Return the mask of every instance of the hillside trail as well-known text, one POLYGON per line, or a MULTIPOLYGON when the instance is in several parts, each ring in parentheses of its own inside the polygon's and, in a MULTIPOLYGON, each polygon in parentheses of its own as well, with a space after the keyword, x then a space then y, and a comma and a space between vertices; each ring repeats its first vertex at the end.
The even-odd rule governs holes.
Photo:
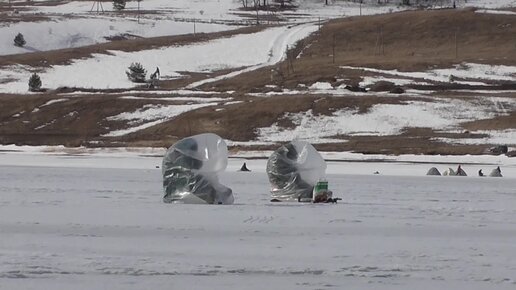
POLYGON ((271 42, 270 55, 267 62, 248 67, 222 75, 194 82, 186 86, 185 89, 195 89, 205 84, 231 78, 241 74, 249 72, 268 66, 274 65, 283 60, 290 43, 295 43, 310 34, 316 31, 318 27, 316 23, 305 23, 286 27, 286 30, 273 40, 271 42))

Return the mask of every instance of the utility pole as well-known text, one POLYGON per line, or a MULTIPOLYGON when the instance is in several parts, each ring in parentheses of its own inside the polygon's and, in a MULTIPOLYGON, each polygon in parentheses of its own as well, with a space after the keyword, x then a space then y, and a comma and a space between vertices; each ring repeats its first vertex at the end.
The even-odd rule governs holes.
POLYGON ((336 40, 335 33, 333 33, 332 51, 333 63, 334 65, 335 63, 335 52, 336 40))
POLYGON ((383 55, 385 54, 384 49, 383 29, 383 27, 381 26, 379 26, 378 31, 376 43, 375 48, 375 55, 383 55))
POLYGON ((97 13, 102 12, 104 12, 103 6, 101 1, 94 1, 94 2, 91 9, 90 8, 90 12, 93 12, 95 5, 96 7, 96 11, 97 13))
POLYGON ((140 2, 143 0, 137 0, 138 6, 138 23, 140 23, 140 2))
POLYGON ((459 58, 458 57, 458 28, 456 28, 455 33, 455 59, 459 58))

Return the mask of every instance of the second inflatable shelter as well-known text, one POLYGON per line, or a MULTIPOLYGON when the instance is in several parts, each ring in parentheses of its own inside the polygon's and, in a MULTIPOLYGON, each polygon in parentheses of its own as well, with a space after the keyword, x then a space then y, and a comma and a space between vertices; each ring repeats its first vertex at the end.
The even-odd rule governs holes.
POLYGON ((271 186, 271 193, 272 201, 303 201, 312 200, 315 185, 325 177, 326 163, 317 150, 308 142, 295 140, 282 146, 272 153, 268 160, 266 170, 271 186))

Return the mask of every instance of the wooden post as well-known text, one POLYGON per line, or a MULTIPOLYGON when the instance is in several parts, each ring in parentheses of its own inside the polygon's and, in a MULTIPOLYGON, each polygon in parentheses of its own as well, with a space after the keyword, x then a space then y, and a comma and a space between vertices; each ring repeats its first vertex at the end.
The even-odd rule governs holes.
POLYGON ((380 26, 380 46, 382 50, 382 55, 385 55, 385 47, 383 43, 383 28, 384 27, 380 26))
POLYGON ((332 51, 333 64, 335 64, 335 50, 336 42, 335 33, 333 33, 332 51))
POLYGON ((455 59, 458 59, 458 27, 455 31, 455 59))
POLYGON ((376 40, 374 52, 375 55, 378 55, 380 51, 379 44, 380 46, 380 28, 378 28, 377 38, 376 40))

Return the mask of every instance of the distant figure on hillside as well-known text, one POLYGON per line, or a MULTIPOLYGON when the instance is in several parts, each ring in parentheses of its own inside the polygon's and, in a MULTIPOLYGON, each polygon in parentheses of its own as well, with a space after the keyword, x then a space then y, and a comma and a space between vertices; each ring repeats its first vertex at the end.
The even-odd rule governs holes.
POLYGON ((156 69, 154 73, 152 74, 151 74, 150 78, 153 79, 153 78, 158 79, 160 78, 160 72, 159 67, 156 67, 156 69))
POLYGON ((148 87, 150 88, 154 88, 158 86, 158 81, 160 77, 160 74, 159 67, 156 67, 156 71, 150 75, 150 82, 148 87))
POLYGON ((484 175, 482 171, 482 170, 481 168, 478 172, 478 176, 483 177, 484 175))
POLYGON ((459 165, 457 169, 456 174, 458 176, 467 176, 466 172, 461 168, 461 165, 459 165))
POLYGON ((248 169, 245 162, 244 162, 241 168, 240 167, 240 171, 246 172, 250 172, 251 170, 248 169))
POLYGON ((501 170, 499 166, 497 168, 493 169, 493 170, 490 174, 489 176, 492 177, 502 177, 501 170))

